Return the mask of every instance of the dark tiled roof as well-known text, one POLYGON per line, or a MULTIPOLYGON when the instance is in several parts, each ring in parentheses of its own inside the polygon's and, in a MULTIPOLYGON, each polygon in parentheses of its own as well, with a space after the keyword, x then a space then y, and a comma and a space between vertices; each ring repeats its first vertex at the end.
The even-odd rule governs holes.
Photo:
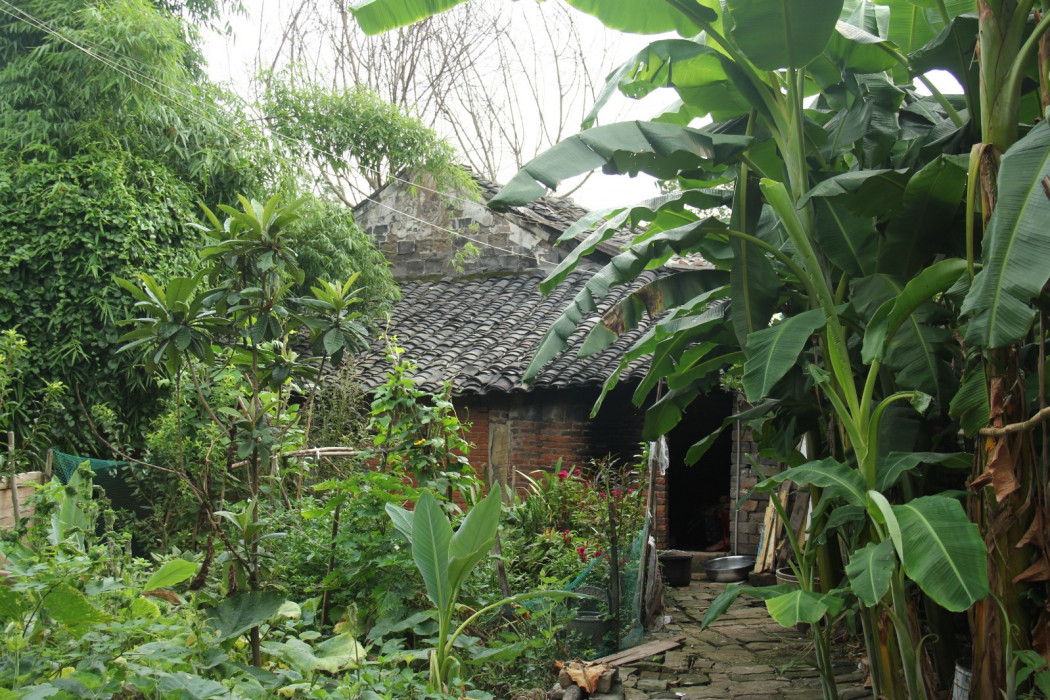
MULTIPOLYGON (((402 300, 395 306, 388 331, 406 351, 405 356, 420 367, 416 378, 427 391, 440 391, 445 381, 451 381, 454 395, 530 390, 520 381, 543 335, 589 278, 590 273, 574 272, 545 298, 538 289, 543 273, 516 276, 413 282, 402 284, 402 300)), ((600 316, 593 313, 570 338, 570 347, 542 370, 533 386, 537 388, 563 388, 601 385, 616 367, 625 350, 641 335, 641 328, 623 335, 614 345, 591 357, 579 359, 576 354, 586 335, 600 316)), ((355 360, 367 389, 383 383, 388 368, 381 340, 355 360)), ((623 374, 623 380, 643 376, 646 364, 640 361, 623 374)), ((598 304, 600 313, 610 306, 615 292, 598 304)), ((635 282, 634 288, 654 279, 648 271, 635 282)))

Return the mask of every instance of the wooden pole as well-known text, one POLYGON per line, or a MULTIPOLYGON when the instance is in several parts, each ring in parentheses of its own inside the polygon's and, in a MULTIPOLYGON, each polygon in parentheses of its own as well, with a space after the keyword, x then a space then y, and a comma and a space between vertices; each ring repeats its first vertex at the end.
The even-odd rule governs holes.
POLYGON ((21 517, 17 479, 17 468, 15 456, 15 435, 14 431, 8 431, 8 450, 10 469, 9 481, 12 497, 13 515, 16 527, 21 517))

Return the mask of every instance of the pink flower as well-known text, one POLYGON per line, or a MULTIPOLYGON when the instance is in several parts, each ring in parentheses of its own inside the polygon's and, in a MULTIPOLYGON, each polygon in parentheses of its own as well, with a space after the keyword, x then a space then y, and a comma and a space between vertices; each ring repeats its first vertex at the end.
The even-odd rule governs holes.
POLYGON ((599 492, 599 494, 598 494, 601 499, 605 499, 606 498, 606 494, 603 492, 599 492))
POLYGON ((593 556, 596 558, 600 557, 603 553, 600 551, 595 551, 593 556))
POLYGON ((614 498, 618 498, 621 494, 620 490, 616 489, 611 490, 611 494, 614 498))
POLYGON ((632 489, 628 489, 627 492, 628 495, 632 495, 634 492, 634 490, 632 489))
POLYGON ((560 481, 564 481, 569 476, 569 472, 567 470, 563 470, 557 473, 558 480, 560 481))
POLYGON ((576 548, 576 550, 580 558, 585 561, 586 559, 585 547, 581 546, 576 548))

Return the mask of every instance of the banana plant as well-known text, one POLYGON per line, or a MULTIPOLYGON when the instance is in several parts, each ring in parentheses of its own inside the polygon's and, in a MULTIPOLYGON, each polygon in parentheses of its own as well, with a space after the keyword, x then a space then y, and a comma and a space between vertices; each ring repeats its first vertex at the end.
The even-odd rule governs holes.
MULTIPOLYGON (((600 167, 607 173, 648 174, 674 183, 677 193, 590 216, 571 233, 588 235, 540 287, 545 291, 563 279, 583 257, 627 222, 643 231, 587 283, 548 331, 527 374, 532 375, 567 346, 567 338, 609 292, 674 257, 702 256, 714 269, 664 275, 631 294, 603 317, 585 341, 583 353, 598 352, 647 315, 657 316, 620 365, 649 356, 651 369, 634 395, 639 404, 663 381, 668 390, 646 411, 645 436, 664 434, 682 420, 684 408, 727 374, 740 374, 747 399, 756 405, 768 446, 797 466, 762 485, 766 490, 789 478, 810 491, 815 510, 807 543, 842 544, 846 561, 836 562, 838 546, 798 553, 800 565, 818 568, 823 591, 813 590, 814 571, 802 571, 803 589, 769 606, 775 617, 807 600, 805 622, 824 620, 847 598, 860 605, 876 695, 921 698, 934 689, 920 654, 927 654, 945 679, 952 669, 950 612, 977 607, 974 649, 986 695, 1003 686, 1007 629, 987 595, 993 584, 1012 620, 1024 622, 1019 582, 1050 578, 1050 549, 1040 534, 1049 513, 1045 474, 1027 464, 1038 453, 1027 434, 1048 414, 1024 393, 1042 394, 1044 287, 1050 273, 1050 250, 1045 233, 1050 210, 1050 130, 1034 123, 1049 103, 1050 13, 1042 0, 807 0, 773 4, 750 0, 566 0, 614 28, 642 34, 677 33, 679 38, 660 37, 613 72, 583 130, 525 165, 492 202, 495 206, 522 205, 575 175, 600 167), (680 101, 650 121, 592 126, 600 105, 615 90, 635 99, 659 89, 673 90, 680 101), (957 438, 959 432, 988 439, 977 455, 970 521, 953 487, 965 485, 955 452, 975 449, 957 438), (731 216, 718 220, 700 211, 719 189, 732 191, 731 216), (951 72, 967 92, 943 95, 925 74, 936 68, 951 72), (797 445, 804 436, 812 459, 798 459, 797 445)), ((352 9, 366 32, 382 31, 456 5, 461 0, 359 0, 352 9)), ((1042 648, 1050 648, 1050 612, 1042 612, 1042 648)), ((689 450, 698 459, 712 435, 689 450)), ((619 381, 619 369, 606 381, 606 393, 619 381)))
POLYGON ((429 654, 429 683, 436 692, 448 692, 451 684, 460 677, 461 664, 454 653, 454 645, 458 637, 484 614, 504 606, 540 597, 563 598, 573 596, 570 592, 536 591, 511 596, 479 609, 454 627, 461 587, 475 566, 485 558, 494 546, 502 506, 500 489, 497 483, 488 495, 469 510, 455 532, 444 510, 431 492, 426 490, 421 494, 412 512, 388 502, 386 510, 394 525, 410 542, 413 559, 424 581, 428 596, 436 611, 439 625, 436 646, 429 654))

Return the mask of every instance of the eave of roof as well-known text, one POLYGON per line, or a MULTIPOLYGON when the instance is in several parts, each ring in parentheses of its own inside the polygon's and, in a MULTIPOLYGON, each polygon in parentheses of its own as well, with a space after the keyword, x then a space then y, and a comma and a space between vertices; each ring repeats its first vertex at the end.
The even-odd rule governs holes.
MULTIPOLYGON (((405 351, 405 356, 419 367, 414 379, 426 390, 440 393, 446 381, 451 383, 453 395, 498 393, 600 386, 617 367, 622 356, 642 333, 642 329, 630 330, 604 351, 583 359, 577 356, 584 339, 613 300, 599 301, 599 310, 584 320, 569 339, 569 348, 544 367, 530 386, 523 385, 522 378, 544 334, 592 275, 582 272, 573 273, 546 298, 537 289, 543 273, 516 276, 408 282, 402 285, 402 301, 395 306, 387 331, 405 351)), ((354 359, 366 388, 373 389, 384 381, 388 369, 383 342, 377 340, 370 351, 354 359)), ((620 377, 627 381, 642 377, 647 363, 635 362, 620 377)), ((654 279, 655 273, 645 272, 636 282, 633 289, 654 279)))

